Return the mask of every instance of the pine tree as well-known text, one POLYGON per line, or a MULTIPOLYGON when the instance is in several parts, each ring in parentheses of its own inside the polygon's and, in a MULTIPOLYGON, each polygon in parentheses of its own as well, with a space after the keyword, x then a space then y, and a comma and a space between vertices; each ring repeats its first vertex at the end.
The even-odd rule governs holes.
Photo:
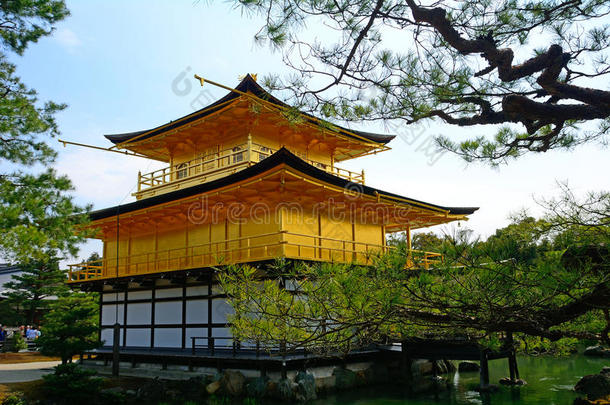
POLYGON ((99 308, 96 294, 88 293, 72 293, 59 299, 51 304, 50 310, 45 316, 41 336, 38 341, 41 352, 46 355, 60 356, 64 365, 74 356, 99 346, 98 334, 99 320, 99 308))
POLYGON ((0 162, 11 172, 0 172, 0 255, 4 260, 19 265, 24 273, 6 285, 11 291, 5 304, 17 309, 21 317, 32 323, 36 309, 42 307, 44 298, 66 292, 62 281, 65 277, 58 267, 58 262, 66 256, 75 254, 83 236, 75 234, 75 227, 85 222, 88 208, 76 205, 69 194, 73 186, 67 177, 57 175, 51 167, 56 157, 56 153, 47 142, 60 133, 54 116, 67 106, 50 101, 41 102, 36 91, 25 85, 15 74, 16 66, 9 61, 9 54, 22 55, 28 45, 53 32, 54 24, 68 16, 69 12, 63 0, 0 1, 0 162), (44 168, 41 172, 36 168, 40 165, 44 168))
MULTIPOLYGON (((481 124, 490 129, 466 140, 443 136, 436 136, 436 146, 453 151, 470 161, 478 158, 495 165, 529 152, 543 152, 558 148, 570 148, 583 143, 606 139, 610 131, 610 92, 607 86, 607 76, 610 72, 610 26, 608 22, 609 4, 607 0, 495 0, 483 1, 359 0, 311 1, 235 0, 248 13, 260 13, 263 25, 254 39, 282 50, 284 63, 295 72, 285 78, 266 77, 265 87, 285 91, 291 98, 290 102, 333 119, 360 121, 383 121, 393 132, 403 135, 409 143, 416 142, 424 128, 408 128, 414 124, 439 120, 451 125, 472 128, 473 133, 481 124), (304 25, 317 35, 302 32, 304 25)), ((435 144, 419 144, 427 154, 433 152, 435 144)))
POLYGON ((45 313, 49 305, 49 300, 59 296, 65 295, 69 290, 65 283, 66 276, 65 272, 59 269, 58 262, 55 258, 53 260, 46 262, 39 261, 31 262, 22 267, 22 274, 12 276, 12 281, 4 284, 4 287, 9 290, 6 294, 6 300, 4 304, 12 308, 19 317, 19 323, 31 325, 35 324, 37 320, 36 317, 38 313, 45 313))

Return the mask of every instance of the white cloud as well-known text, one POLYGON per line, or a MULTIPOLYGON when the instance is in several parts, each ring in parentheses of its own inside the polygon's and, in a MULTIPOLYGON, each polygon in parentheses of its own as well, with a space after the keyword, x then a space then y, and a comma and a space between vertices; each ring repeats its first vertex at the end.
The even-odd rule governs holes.
MULTIPOLYGON (((144 173, 152 171, 165 166, 165 163, 133 157, 123 156, 118 154, 71 146, 65 149, 59 148, 60 155, 55 167, 59 174, 65 174, 69 176, 75 188, 74 196, 77 202, 82 205, 90 203, 94 204, 94 210, 106 208, 130 202, 136 199, 130 194, 135 191, 137 186, 137 172, 141 170, 144 173)), ((102 243, 98 240, 91 239, 82 245, 76 258, 70 258, 61 263, 64 269, 68 263, 77 263, 85 260, 93 252, 102 253, 102 243)))
POLYGON ((54 32, 53 37, 55 41, 63 47, 70 52, 72 52, 83 43, 76 34, 71 30, 67 28, 62 28, 54 32))
POLYGON ((59 173, 68 175, 72 181, 76 190, 75 195, 79 203, 93 203, 96 210, 133 201, 135 198, 130 194, 136 191, 138 170, 144 173, 166 166, 161 162, 152 161, 135 157, 123 156, 118 154, 69 146, 70 149, 65 150, 61 149, 61 153, 56 165, 56 169, 59 173))

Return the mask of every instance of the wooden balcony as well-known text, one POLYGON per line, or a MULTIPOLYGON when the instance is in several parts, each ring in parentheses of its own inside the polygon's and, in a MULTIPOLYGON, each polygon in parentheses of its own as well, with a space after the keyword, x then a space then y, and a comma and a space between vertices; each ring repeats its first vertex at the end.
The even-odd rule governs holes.
MULTIPOLYGON (((123 256, 95 261, 69 265, 68 282, 72 283, 92 280, 160 273, 213 266, 234 264, 268 260, 283 257, 291 259, 335 262, 344 263, 355 263, 363 265, 371 265, 378 254, 388 251, 394 247, 287 232, 278 232, 218 241, 200 245, 128 256, 123 256)), ((442 262, 442 254, 412 250, 408 252, 405 264, 405 269, 429 269, 442 262)))
MULTIPOLYGON (((229 175, 253 165, 272 155, 276 150, 252 142, 248 142, 229 149, 222 150, 212 155, 202 156, 192 160, 144 174, 138 173, 138 190, 134 195, 138 198, 143 198, 190 186, 207 182, 229 175)), ((358 173, 331 165, 307 159, 306 157, 296 153, 300 157, 311 165, 334 175, 348 180, 354 183, 364 184, 364 170, 358 173)))

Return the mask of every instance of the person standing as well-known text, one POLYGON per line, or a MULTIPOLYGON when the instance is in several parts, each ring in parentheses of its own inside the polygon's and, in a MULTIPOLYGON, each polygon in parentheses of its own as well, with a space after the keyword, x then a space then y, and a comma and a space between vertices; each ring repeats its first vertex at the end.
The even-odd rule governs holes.
POLYGON ((36 337, 36 331, 35 327, 31 327, 29 325, 26 334, 26 339, 29 340, 34 340, 36 337))

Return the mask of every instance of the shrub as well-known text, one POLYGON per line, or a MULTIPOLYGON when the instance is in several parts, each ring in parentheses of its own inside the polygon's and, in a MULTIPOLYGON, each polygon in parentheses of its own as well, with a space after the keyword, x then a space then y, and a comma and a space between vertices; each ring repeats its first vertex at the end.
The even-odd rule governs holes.
POLYGON ((73 293, 67 296, 61 297, 50 305, 50 309, 44 318, 44 332, 37 342, 42 354, 61 357, 63 365, 67 363, 74 356, 99 346, 98 335, 99 307, 95 295, 84 293, 73 293))
POLYGON ((69 363, 56 366, 54 374, 43 376, 44 384, 43 388, 49 399, 54 400, 61 404, 67 404, 90 403, 93 399, 99 395, 102 379, 92 377, 96 374, 95 371, 84 369, 73 363, 69 363))
POLYGON ((27 349, 27 344, 25 340, 18 331, 15 331, 11 337, 7 339, 7 341, 4 347, 6 351, 16 352, 27 349))
POLYGON ((26 403, 22 398, 16 395, 11 395, 7 397, 2 401, 2 405, 25 405, 26 403))

